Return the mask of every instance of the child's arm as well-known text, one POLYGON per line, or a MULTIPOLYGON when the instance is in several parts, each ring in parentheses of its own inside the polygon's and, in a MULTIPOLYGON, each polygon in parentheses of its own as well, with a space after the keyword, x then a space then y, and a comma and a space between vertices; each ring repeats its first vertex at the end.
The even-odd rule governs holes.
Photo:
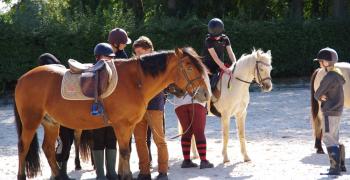
POLYGON ((320 85, 316 92, 315 91, 314 98, 317 100, 323 101, 328 98, 325 95, 328 91, 334 81, 334 80, 328 73, 322 80, 320 83, 320 85))
POLYGON ((215 62, 220 68, 221 69, 225 71, 226 72, 230 70, 227 68, 226 67, 221 61, 217 55, 217 53, 216 53, 214 48, 209 48, 208 51, 215 62))
POLYGON ((231 45, 227 46, 226 45, 226 49, 228 53, 229 57, 233 64, 237 63, 236 62, 236 58, 231 46, 231 45))

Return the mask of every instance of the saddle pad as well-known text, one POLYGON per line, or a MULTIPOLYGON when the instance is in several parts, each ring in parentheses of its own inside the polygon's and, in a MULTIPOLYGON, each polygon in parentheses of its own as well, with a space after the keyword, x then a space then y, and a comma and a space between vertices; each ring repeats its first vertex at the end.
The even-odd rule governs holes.
MULTIPOLYGON (((94 98, 92 98, 85 96, 82 92, 80 85, 80 80, 81 74, 76 74, 69 72, 71 71, 66 71, 63 77, 62 81, 61 90, 61 94, 64 99, 69 100, 94 100, 94 98)), ((117 85, 118 80, 118 76, 116 68, 114 62, 114 60, 109 60, 111 61, 106 61, 106 64, 110 69, 112 73, 111 77, 110 77, 108 86, 106 92, 101 95, 102 100, 103 99, 107 97, 112 94, 112 93, 115 89, 117 85)))

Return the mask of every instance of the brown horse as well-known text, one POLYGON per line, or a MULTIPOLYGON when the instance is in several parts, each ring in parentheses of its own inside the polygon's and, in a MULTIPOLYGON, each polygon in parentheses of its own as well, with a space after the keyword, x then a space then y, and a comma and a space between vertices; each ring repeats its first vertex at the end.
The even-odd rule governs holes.
MULTIPOLYGON (((173 51, 158 52, 141 57, 140 60, 132 59, 125 61, 115 61, 119 79, 118 84, 114 92, 104 100, 105 111, 108 115, 109 119, 109 124, 113 127, 118 140, 120 157, 118 172, 121 179, 132 179, 129 163, 130 154, 129 149, 129 141, 135 125, 141 120, 146 110, 148 102, 158 93, 169 85, 174 84, 179 88, 185 90, 192 96, 197 92, 204 92, 202 95, 196 95, 204 101, 209 100, 211 94, 207 71, 196 52, 191 48, 184 48, 173 51)), ((60 90, 63 74, 66 70, 64 68, 53 65, 48 65, 35 68, 25 74, 18 80, 15 92, 15 107, 16 121, 19 138, 18 148, 19 152, 19 158, 18 179, 26 179, 26 171, 28 177, 35 177, 40 170, 40 162, 38 154, 38 143, 36 137, 36 130, 41 123, 44 128, 44 138, 42 147, 53 174, 59 179, 60 178, 58 168, 56 161, 54 148, 60 124, 69 128, 76 129, 93 129, 100 128, 105 126, 103 118, 90 115, 90 108, 93 101, 70 101, 62 98, 60 90), (45 115, 49 116, 51 120, 43 120, 45 115)))

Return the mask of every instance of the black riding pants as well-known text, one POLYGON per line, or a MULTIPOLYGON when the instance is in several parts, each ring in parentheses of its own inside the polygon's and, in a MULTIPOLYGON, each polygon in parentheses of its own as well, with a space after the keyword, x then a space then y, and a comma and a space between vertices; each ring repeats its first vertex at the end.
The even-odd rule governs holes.
POLYGON ((68 161, 72 144, 74 140, 74 130, 63 126, 60 126, 58 142, 58 145, 56 149, 56 159, 59 163, 60 162, 68 161))

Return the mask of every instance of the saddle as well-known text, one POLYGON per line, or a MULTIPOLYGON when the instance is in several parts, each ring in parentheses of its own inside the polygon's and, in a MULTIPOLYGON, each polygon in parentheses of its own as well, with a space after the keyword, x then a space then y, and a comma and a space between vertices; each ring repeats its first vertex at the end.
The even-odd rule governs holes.
POLYGON ((99 98, 105 98, 109 96, 113 92, 117 85, 118 77, 115 65, 113 60, 107 61, 100 60, 94 65, 90 63, 84 64, 72 59, 68 59, 69 70, 65 72, 62 82, 61 91, 62 97, 67 100, 93 100, 99 98))
POLYGON ((83 64, 75 60, 70 59, 69 61, 68 59, 68 64, 70 68, 70 71, 73 73, 81 74, 80 81, 80 86, 83 94, 88 97, 93 97, 91 98, 97 99, 102 93, 106 92, 107 87, 111 78, 112 74, 111 70, 104 60, 99 60, 96 64, 91 66, 91 64, 83 64))

